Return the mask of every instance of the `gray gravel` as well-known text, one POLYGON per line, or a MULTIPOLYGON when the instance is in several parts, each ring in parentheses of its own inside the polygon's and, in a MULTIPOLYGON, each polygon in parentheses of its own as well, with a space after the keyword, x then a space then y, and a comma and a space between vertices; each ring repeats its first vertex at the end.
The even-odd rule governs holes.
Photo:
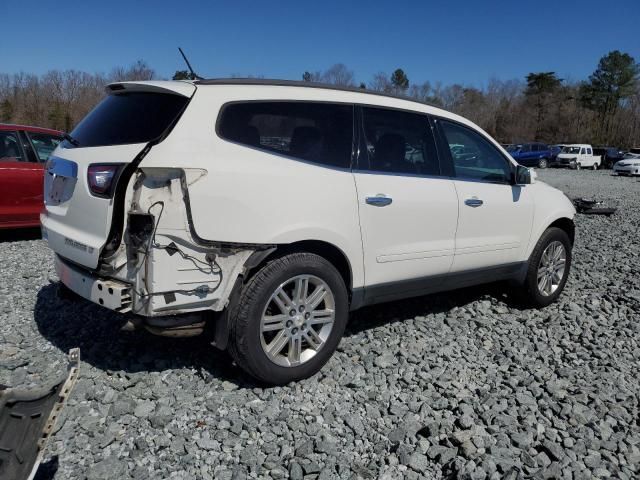
POLYGON ((41 240, 17 240, 0 242, 0 383, 15 385, 39 384, 64 371, 66 350, 79 345, 83 355, 81 377, 50 445, 42 479, 168 478, 237 479, 249 477, 306 479, 353 478, 637 478, 640 474, 639 372, 640 368, 640 183, 636 179, 611 177, 609 172, 540 171, 540 178, 573 195, 597 196, 620 205, 620 212, 612 218, 578 216, 573 271, 561 301, 541 311, 520 309, 496 286, 470 289, 369 308, 355 314, 338 351, 319 376, 284 388, 259 388, 225 356, 200 340, 163 339, 140 333, 119 333, 123 319, 89 303, 74 303, 56 298, 51 255, 41 240))

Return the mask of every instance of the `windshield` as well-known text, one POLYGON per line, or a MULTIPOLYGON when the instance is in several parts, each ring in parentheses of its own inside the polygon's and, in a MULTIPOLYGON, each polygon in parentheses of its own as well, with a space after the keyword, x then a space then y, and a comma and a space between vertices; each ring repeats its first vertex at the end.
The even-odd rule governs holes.
MULTIPOLYGON (((70 134, 78 143, 78 147, 89 147, 126 144, 145 143, 158 138, 172 123, 180 113, 189 99, 179 95, 159 93, 141 92, 133 92, 109 95, 88 114, 70 134)), ((67 140, 68 147, 72 146, 67 140)))
POLYGON ((625 159, 636 159, 640 158, 640 155, 638 154, 631 153, 627 153, 622 157, 625 159))
POLYGON ((576 146, 564 146, 561 153, 577 154, 580 153, 580 147, 576 146))
POLYGON ((509 152, 511 152, 519 150, 522 148, 522 145, 510 145, 505 149, 509 152))

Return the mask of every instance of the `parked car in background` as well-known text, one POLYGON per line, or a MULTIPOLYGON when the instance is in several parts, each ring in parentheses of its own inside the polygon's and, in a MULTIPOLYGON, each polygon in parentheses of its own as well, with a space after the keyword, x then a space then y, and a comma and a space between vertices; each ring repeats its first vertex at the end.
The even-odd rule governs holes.
POLYGON ((556 159, 556 165, 563 166, 574 169, 590 168, 596 170, 599 168, 601 160, 599 156, 593 155, 593 148, 587 144, 573 144, 571 145, 566 145, 558 155, 556 159))
POLYGON ((524 166, 531 167, 547 168, 550 159, 552 155, 552 151, 548 145, 541 143, 525 143, 513 145, 507 150, 514 159, 520 164, 524 166))
POLYGON ((562 148, 564 148, 565 144, 556 144, 550 146, 551 154, 548 164, 548 166, 559 166, 556 163, 558 154, 561 152, 562 148))
POLYGON ((612 168, 615 163, 623 158, 624 152, 619 149, 614 147, 602 146, 594 146, 593 149, 593 154, 601 157, 600 166, 603 168, 612 168))
POLYGON ((361 90, 298 82, 238 79, 226 80, 122 82, 109 85, 105 99, 62 142, 49 161, 45 181, 45 210, 41 216, 43 233, 54 253, 59 280, 78 295, 117 312, 131 312, 129 328, 145 328, 155 334, 188 336, 203 333, 205 322, 211 322, 217 348, 228 348, 238 365, 263 382, 281 384, 310 376, 322 367, 340 342, 350 310, 377 303, 499 280, 511 280, 527 301, 540 308, 554 302, 563 290, 571 264, 575 209, 564 193, 536 180, 530 169, 517 164, 491 137, 464 117, 417 102, 361 90))
POLYGON ((630 149, 628 153, 636 154, 640 154, 640 147, 634 147, 630 149))
POLYGON ((615 163, 613 167, 614 172, 620 175, 640 175, 640 153, 626 153, 621 160, 615 163))
POLYGON ((39 225, 39 215, 43 207, 43 179, 44 165, 53 151, 62 140, 62 132, 43 128, 5 124, 0 124, 0 228, 7 228, 30 227, 39 225))

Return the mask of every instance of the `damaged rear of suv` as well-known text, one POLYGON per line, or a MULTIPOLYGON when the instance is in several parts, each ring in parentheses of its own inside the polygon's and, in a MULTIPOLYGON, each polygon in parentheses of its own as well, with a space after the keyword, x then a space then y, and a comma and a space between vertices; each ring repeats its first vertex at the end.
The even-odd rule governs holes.
POLYGON ((530 303, 541 308, 556 300, 564 288, 571 261, 575 209, 562 193, 538 181, 481 129, 458 115, 407 99, 342 88, 299 82, 239 79, 156 82, 121 82, 107 86, 107 97, 77 126, 48 160, 45 177, 45 210, 41 216, 43 235, 55 253, 55 264, 61 282, 76 294, 114 311, 127 314, 129 328, 144 328, 159 335, 190 336, 201 334, 208 323, 213 327, 216 347, 229 350, 239 366, 261 381, 277 384, 308 377, 322 368, 339 343, 350 311, 366 305, 499 280, 510 280, 530 303))
POLYGON ((212 173, 203 168, 173 168, 171 158, 189 156, 197 141, 189 138, 188 130, 174 136, 174 142, 166 141, 192 100, 196 87, 188 82, 132 82, 108 85, 108 95, 77 127, 47 163, 45 179, 45 210, 41 216, 43 235, 55 253, 56 269, 62 283, 80 296, 120 313, 133 313, 131 327, 142 326, 157 334, 172 336, 189 336, 201 333, 204 326, 203 312, 224 310, 236 279, 256 253, 269 251, 269 245, 257 246, 209 241, 198 237, 192 223, 188 188, 212 173), (155 155, 163 166, 146 165, 155 155))

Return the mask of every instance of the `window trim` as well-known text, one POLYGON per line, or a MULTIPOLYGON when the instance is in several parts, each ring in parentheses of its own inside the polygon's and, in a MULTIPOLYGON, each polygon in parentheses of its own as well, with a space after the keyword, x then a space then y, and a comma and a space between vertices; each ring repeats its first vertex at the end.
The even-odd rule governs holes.
POLYGON ((357 152, 356 127, 356 105, 351 102, 321 101, 294 99, 252 99, 250 100, 235 100, 223 103, 219 108, 214 127, 214 133, 219 140, 238 146, 266 153, 287 159, 311 165, 338 171, 349 172, 353 171, 355 159, 357 152), (352 128, 351 133, 352 137, 350 158, 348 167, 342 167, 313 161, 290 155, 285 152, 254 146, 239 142, 234 141, 223 136, 220 131, 222 117, 225 109, 229 106, 237 104, 249 104, 252 103, 299 103, 347 106, 352 108, 352 128))
POLYGON ((516 167, 513 162, 506 157, 493 143, 489 137, 483 133, 460 122, 447 118, 434 116, 437 127, 437 134, 440 138, 441 144, 444 151, 443 154, 447 159, 451 169, 451 178, 458 181, 462 181, 500 185, 514 185, 514 176, 516 167), (501 158, 506 162, 509 167, 510 175, 508 181, 493 181, 461 177, 456 174, 454 161, 449 148, 447 139, 443 129, 442 122, 447 122, 472 132, 478 135, 491 145, 501 158))
POLYGON ((358 135, 358 146, 355 164, 353 171, 359 173, 377 175, 398 176, 416 178, 443 179, 449 178, 444 172, 440 154, 431 114, 414 110, 398 108, 369 104, 361 104, 359 103, 354 105, 357 109, 358 135), (432 140, 439 173, 434 175, 402 172, 388 172, 369 169, 370 168, 366 145, 366 137, 364 127, 364 108, 372 108, 397 112, 414 114, 424 117, 432 140))

